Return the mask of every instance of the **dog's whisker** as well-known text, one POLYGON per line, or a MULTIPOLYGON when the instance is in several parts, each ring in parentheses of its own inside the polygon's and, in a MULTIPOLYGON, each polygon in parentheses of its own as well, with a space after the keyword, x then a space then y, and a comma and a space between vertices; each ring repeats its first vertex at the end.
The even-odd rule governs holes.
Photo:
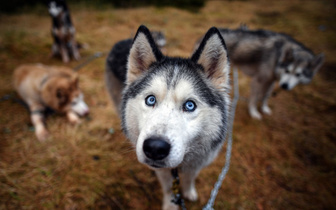
POLYGON ((135 151, 135 149, 134 148, 130 148, 125 150, 120 151, 120 154, 125 155, 123 154, 127 154, 135 151))

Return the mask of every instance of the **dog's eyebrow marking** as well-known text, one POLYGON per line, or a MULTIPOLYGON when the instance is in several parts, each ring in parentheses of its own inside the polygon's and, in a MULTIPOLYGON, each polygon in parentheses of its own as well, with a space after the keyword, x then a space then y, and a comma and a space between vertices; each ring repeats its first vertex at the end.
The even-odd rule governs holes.
POLYGON ((171 81, 172 83, 177 80, 178 73, 179 71, 179 67, 176 65, 174 66, 173 77, 171 81))
POLYGON ((180 68, 176 63, 173 68, 167 69, 167 77, 166 81, 167 85, 168 88, 173 87, 175 87, 178 80, 180 69, 180 68))

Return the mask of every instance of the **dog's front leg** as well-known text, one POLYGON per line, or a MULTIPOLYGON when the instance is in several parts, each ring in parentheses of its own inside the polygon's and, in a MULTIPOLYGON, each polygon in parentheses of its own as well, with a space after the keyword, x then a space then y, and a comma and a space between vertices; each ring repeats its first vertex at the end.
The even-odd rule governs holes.
POLYGON ((195 185, 195 180, 199 172, 199 170, 193 170, 191 171, 187 171, 182 173, 181 175, 181 179, 183 194, 183 196, 187 199, 191 201, 195 201, 199 198, 198 197, 197 191, 195 185))
POLYGON ((261 97, 261 86, 262 86, 260 82, 258 77, 256 77, 252 79, 251 86, 251 93, 250 95, 248 109, 249 107, 249 113, 252 118, 260 120, 263 118, 257 109, 257 105, 261 97))
POLYGON ((163 202, 162 209, 165 210, 171 210, 178 209, 178 206, 171 202, 173 193, 171 187, 172 189, 172 184, 173 178, 170 169, 157 169, 155 171, 161 185, 162 190, 163 194, 163 202))
POLYGON ((70 123, 75 124, 80 124, 81 122, 81 121, 77 114, 72 111, 68 111, 70 112, 67 112, 67 117, 70 123))
POLYGON ((69 32, 69 42, 72 54, 75 59, 78 60, 80 59, 80 56, 78 47, 77 43, 75 39, 75 31, 76 31, 74 27, 70 27, 69 32))
POLYGON ((44 120, 44 116, 43 115, 40 111, 36 110, 33 110, 31 113, 31 119, 32 123, 34 126, 35 130, 35 134, 37 137, 39 141, 44 141, 49 137, 49 133, 45 126, 44 120))
POLYGON ((60 48, 60 52, 62 57, 62 61, 65 63, 68 63, 70 59, 69 58, 69 57, 66 45, 65 43, 61 43, 60 48))
POLYGON ((80 56, 77 44, 74 38, 72 38, 70 42, 71 48, 72 53, 75 59, 78 60, 80 59, 80 56))
POLYGON ((35 135, 36 135, 38 140, 40 141, 44 141, 49 137, 49 133, 45 125, 45 117, 43 112, 44 112, 45 107, 42 105, 32 100, 28 100, 26 101, 29 107, 30 113, 31 121, 34 127, 35 131, 35 135))
POLYGON ((52 47, 52 51, 50 55, 49 54, 49 58, 55 57, 55 56, 60 54, 59 48, 57 44, 55 43, 53 43, 52 47))
POLYGON ((262 106, 261 108, 263 113, 266 114, 270 115, 272 114, 272 110, 269 108, 268 104, 268 100, 274 88, 274 86, 275 82, 269 82, 268 84, 267 82, 267 86, 266 84, 264 90, 264 95, 262 101, 262 106))

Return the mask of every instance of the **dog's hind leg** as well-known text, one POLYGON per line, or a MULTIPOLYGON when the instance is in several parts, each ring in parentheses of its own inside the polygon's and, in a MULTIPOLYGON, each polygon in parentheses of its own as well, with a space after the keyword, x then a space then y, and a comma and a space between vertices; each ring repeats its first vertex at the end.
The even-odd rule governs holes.
POLYGON ((177 205, 172 202, 171 203, 173 193, 172 190, 172 184, 173 178, 170 169, 159 169, 155 171, 161 185, 163 194, 163 202, 162 209, 165 210, 177 210, 179 209, 177 205))
POLYGON ((181 176, 183 195, 185 198, 191 201, 195 201, 199 198, 198 197, 197 191, 195 185, 195 180, 199 172, 200 171, 189 171, 182 173, 181 176))

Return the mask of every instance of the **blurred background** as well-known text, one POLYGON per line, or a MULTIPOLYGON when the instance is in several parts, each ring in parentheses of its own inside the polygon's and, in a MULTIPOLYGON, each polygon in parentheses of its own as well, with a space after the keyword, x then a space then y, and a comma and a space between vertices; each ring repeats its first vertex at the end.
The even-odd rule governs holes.
MULTIPOLYGON (((67 122, 66 118, 58 115, 49 115, 47 122, 52 138, 44 143, 37 141, 26 109, 19 102, 12 84, 12 71, 21 64, 38 63, 75 67, 96 52, 108 52, 116 42, 132 37, 140 24, 145 24, 149 29, 163 31, 167 41, 165 55, 186 57, 190 56, 195 43, 211 26, 234 29, 245 23, 250 29, 264 29, 287 33, 317 54, 323 52, 327 59, 310 85, 298 86, 291 92, 282 91, 270 99, 273 116, 264 116, 262 121, 252 120, 247 113, 247 98, 249 94, 249 77, 239 74, 240 94, 233 131, 233 149, 230 169, 216 200, 214 209, 336 209, 336 71, 336 3, 332 0, 285 0, 281 1, 251 0, 212 1, 196 0, 159 1, 155 0, 141 1, 131 0, 67 1, 76 33, 76 40, 88 46, 80 51, 82 59, 65 64, 58 58, 49 58, 53 41, 51 35, 51 20, 45 2, 14 0, 0 2, 0 166, 0 209, 161 209, 161 189, 154 173, 138 162, 134 151, 122 133, 118 116, 106 92, 103 78, 105 58, 98 58, 79 70, 81 87, 92 114, 78 126, 73 126, 67 122)), ((188 209, 200 209, 207 201, 219 173, 225 162, 225 147, 215 162, 201 172, 196 183, 199 195, 199 201, 186 203, 188 209)))

